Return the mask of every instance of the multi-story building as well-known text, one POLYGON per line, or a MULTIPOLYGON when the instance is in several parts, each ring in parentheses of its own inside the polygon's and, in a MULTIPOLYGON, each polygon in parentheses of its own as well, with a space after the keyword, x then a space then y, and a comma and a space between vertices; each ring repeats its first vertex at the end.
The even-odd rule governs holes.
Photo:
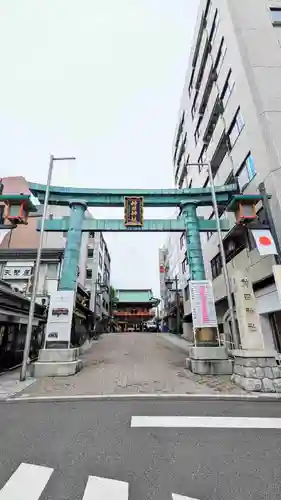
POLYGON ((179 295, 181 305, 182 303, 183 293, 185 293, 189 276, 189 270, 186 262, 185 248, 183 242, 185 235, 178 236, 180 235, 177 233, 170 233, 163 247, 159 249, 159 267, 160 289, 162 316, 167 318, 169 327, 172 331, 176 326, 176 309, 178 306, 178 301, 177 292, 179 295), (168 286, 167 283, 170 279, 172 283, 172 287, 168 286), (176 278, 178 283, 175 282, 176 278), (178 285, 178 291, 176 289, 178 285))
MULTIPOLYGON (((237 177, 241 192, 248 194, 257 193, 260 182, 265 182, 266 191, 272 196, 270 203, 279 240, 281 240, 281 145, 280 134, 281 112, 281 2, 276 0, 201 0, 181 103, 173 148, 174 170, 174 179, 176 187, 204 187, 209 185, 208 170, 201 164, 210 163, 216 185, 231 184, 237 177)), ((261 257, 250 231, 240 230, 229 216, 233 229, 223 238, 230 276, 237 270, 246 269, 253 284, 266 347, 274 347, 281 351, 281 308, 273 278, 272 267, 274 261, 271 256, 261 257)), ((217 234, 207 233, 202 238, 207 278, 212 279, 219 322, 222 328, 227 320, 227 301, 217 234)), ((211 207, 197 210, 206 218, 211 218, 215 215, 211 207)), ((257 206, 259 220, 264 223, 264 209, 260 202, 257 206)), ((187 316, 191 315, 190 300, 185 300, 184 308, 187 316)), ((223 212, 220 217, 228 217, 223 212)))
MULTIPOLYGON (((33 281, 33 274, 39 242, 39 233, 36 229, 41 207, 37 206, 39 212, 29 216, 28 225, 20 225, 12 230, 2 231, 2 236, 0 240, 0 278, 12 285, 14 289, 30 294, 33 281)), ((106 283, 110 287, 110 256, 105 242, 102 233, 85 233, 82 236, 79 267, 77 271, 77 283, 91 293, 91 309, 94 310, 95 297, 98 282, 106 283)), ((38 287, 38 295, 37 300, 46 302, 48 295, 57 289, 61 271, 66 240, 66 233, 46 232, 44 236, 38 287)), ((3 178, 4 192, 16 192, 29 190, 24 178, 11 178, 3 178)), ((109 308, 109 293, 97 294, 96 301, 96 315, 108 314, 109 308)), ((48 218, 62 218, 70 215, 70 207, 50 205, 48 209, 48 218)), ((85 217, 92 218, 92 214, 86 210, 85 217)))
POLYGON ((103 314, 108 315, 110 306, 110 272, 111 260, 107 245, 105 241, 102 233, 90 233, 89 236, 87 250, 86 273, 86 278, 85 285, 87 290, 91 291, 91 308, 95 312, 97 316, 101 316, 103 314), (99 293, 100 289, 100 284, 107 286, 102 294, 99 293))

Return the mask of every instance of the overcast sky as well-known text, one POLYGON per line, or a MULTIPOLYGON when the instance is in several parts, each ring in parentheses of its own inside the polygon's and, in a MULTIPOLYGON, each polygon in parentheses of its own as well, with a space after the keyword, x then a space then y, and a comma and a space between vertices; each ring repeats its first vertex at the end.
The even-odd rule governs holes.
MULTIPOLYGON (((77 156, 77 162, 56 163, 52 184, 109 188, 158 188, 173 187, 172 168, 172 144, 199 0, 0 0, 1 11, 0 20, 1 100, 0 125, 1 147, 1 176, 22 175, 31 181, 46 182, 49 154, 77 156)), ((115 287, 152 287, 155 294, 159 292, 158 249, 167 237, 164 233, 127 234, 122 233, 107 233, 105 237, 112 257, 112 282, 115 287)), ((122 209, 97 209, 93 212, 96 217, 123 217, 122 209)), ((144 215, 169 217, 169 211, 147 209, 144 215)))

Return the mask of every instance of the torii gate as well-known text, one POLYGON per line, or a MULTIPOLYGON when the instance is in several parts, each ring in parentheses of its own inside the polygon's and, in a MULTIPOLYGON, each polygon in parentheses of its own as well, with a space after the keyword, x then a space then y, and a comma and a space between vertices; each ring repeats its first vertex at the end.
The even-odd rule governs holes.
MULTIPOLYGON (((111 231, 131 232, 170 231, 185 232, 190 275, 191 281, 201 281, 206 279, 200 236, 201 231, 217 231, 216 220, 206 220, 197 216, 197 208, 203 206, 212 206, 211 188, 171 189, 139 190, 71 188, 51 186, 49 196, 49 205, 70 205, 70 216, 59 219, 45 220, 44 225, 45 231, 67 232, 67 237, 64 260, 59 287, 60 292, 75 292, 76 287, 82 232, 111 231), (85 219, 84 214, 87 207, 125 207, 130 211, 130 202, 134 203, 135 217, 130 224, 124 219, 120 220, 112 219, 97 220, 85 219), (143 207, 180 207, 180 217, 168 220, 156 219, 143 220, 143 207)), ((237 184, 216 187, 216 197, 218 205, 225 208, 230 202, 238 191, 237 184)), ((202 328, 197 336, 198 345, 218 345, 217 330, 210 328, 202 328)), ((29 183, 29 189, 43 204, 45 196, 46 185, 29 183)), ((229 224, 227 220, 221 220, 221 229, 225 231, 229 230, 229 224)), ((53 345, 55 339, 47 340, 47 347, 53 345)), ((64 342, 59 345, 69 348, 69 338, 68 343, 64 342)))
MULTIPOLYGON (((67 238, 59 289, 51 298, 46 336, 45 348, 40 351, 39 362, 35 364, 35 375, 69 375, 79 370, 78 349, 70 349, 71 322, 77 284, 77 270, 79 262, 82 232, 112 231, 131 232, 185 232, 187 252, 191 280, 197 282, 206 279, 200 236, 200 232, 215 232, 217 228, 216 221, 202 218, 197 215, 197 207, 213 205, 211 188, 165 189, 143 190, 133 189, 97 189, 50 186, 49 205, 70 206, 70 216, 58 219, 49 219, 44 222, 44 231, 67 232, 67 238), (107 219, 85 219, 84 215, 87 207, 125 207, 125 220, 107 219), (177 219, 143 219, 143 206, 148 207, 178 207, 181 211, 177 219), (58 331, 63 332, 59 336, 58 331)), ((0 204, 5 202, 5 219, 14 224, 27 223, 29 211, 36 210, 28 195, 4 195, 0 194, 0 204)), ((253 205, 260 199, 257 195, 239 195, 238 184, 215 187, 217 204, 232 211, 237 211, 243 203, 253 205)), ((212 328, 201 328, 201 337, 197 338, 197 346, 218 346, 218 339, 212 328)), ((29 188, 33 195, 43 204, 46 192, 46 185, 33 183, 29 183, 29 188)), ((219 220, 222 232, 230 229, 228 220, 219 220)), ((212 349, 224 349, 219 347, 212 347, 212 349)))

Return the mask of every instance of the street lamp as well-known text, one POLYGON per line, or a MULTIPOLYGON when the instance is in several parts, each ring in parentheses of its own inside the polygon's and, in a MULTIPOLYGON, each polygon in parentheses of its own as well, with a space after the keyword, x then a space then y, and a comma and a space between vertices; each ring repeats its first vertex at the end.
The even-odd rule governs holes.
POLYGON ((35 307, 38 284, 41 258, 43 244, 45 221, 47 217, 48 204, 49 200, 50 187, 51 183, 54 161, 75 160, 75 157, 55 157, 52 155, 50 155, 49 166, 46 187, 42 218, 41 223, 39 244, 38 248, 35 268, 32 293, 30 303, 28 321, 23 358, 22 366, 21 367, 20 380, 23 381, 26 379, 27 368, 27 364, 29 355, 32 331, 32 326, 35 307))
POLYGON ((165 280, 165 283, 168 289, 168 290, 173 291, 172 288, 174 282, 176 286, 175 293, 176 291, 176 323, 177 333, 181 332, 180 331, 180 305, 179 294, 178 281, 178 277, 176 274, 175 278, 169 278, 165 280))
POLYGON ((237 350, 239 347, 239 336, 237 328, 234 307, 234 303, 231 288, 229 275, 227 267, 225 252, 223 243, 223 239, 221 227, 216 194, 213 174, 211 164, 210 162, 205 162, 201 163, 192 163, 187 165, 189 166, 208 167, 208 172, 209 178, 211 191, 213 206, 217 229, 218 236, 219 240, 219 247, 222 261, 222 265, 225 283, 226 287, 226 291, 228 304, 228 308, 230 312, 230 316, 232 329, 232 333, 234 346, 237 350))

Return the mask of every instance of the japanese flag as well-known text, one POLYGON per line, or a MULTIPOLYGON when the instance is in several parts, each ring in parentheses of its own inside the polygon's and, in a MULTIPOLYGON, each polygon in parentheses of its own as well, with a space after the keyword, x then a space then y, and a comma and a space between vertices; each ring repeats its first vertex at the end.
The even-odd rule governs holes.
POLYGON ((276 246, 271 233, 270 230, 252 230, 252 233, 256 243, 257 248, 261 256, 262 255, 270 255, 277 254, 277 251, 276 246))

